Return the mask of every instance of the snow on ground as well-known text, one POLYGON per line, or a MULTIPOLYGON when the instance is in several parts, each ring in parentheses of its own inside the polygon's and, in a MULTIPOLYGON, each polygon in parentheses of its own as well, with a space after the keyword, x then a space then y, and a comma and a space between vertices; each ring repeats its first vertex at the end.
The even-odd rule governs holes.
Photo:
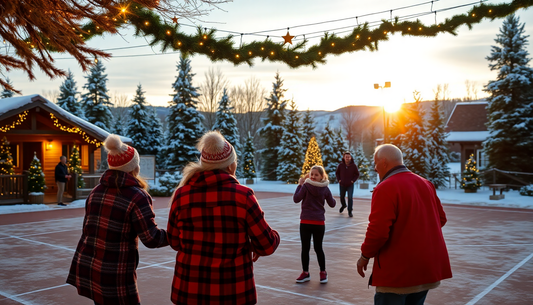
MULTIPOLYGON (((442 202, 448 204, 501 207, 533 209, 533 197, 527 196, 521 196, 518 191, 514 191, 504 192, 505 199, 497 200, 489 200, 489 196, 493 192, 486 187, 482 187, 477 193, 466 193, 461 189, 455 189, 453 184, 451 188, 436 191, 442 202)), ((65 207, 57 206, 56 204, 14 205, 0 206, 0 214, 6 214, 39 211, 57 209, 83 208, 85 205, 85 199, 77 200, 69 204, 65 207)), ((270 192, 287 193, 288 197, 293 194, 296 188, 296 184, 288 184, 277 181, 263 181, 259 179, 255 179, 255 183, 248 186, 257 192, 270 192)), ((360 189, 357 184, 354 189, 354 198, 365 198, 370 199, 372 194, 371 190, 376 185, 370 184, 369 189, 360 189)), ((338 184, 332 184, 329 186, 333 196, 339 196, 339 189, 338 184)), ((240 179, 240 184, 245 184, 244 179, 240 179)))

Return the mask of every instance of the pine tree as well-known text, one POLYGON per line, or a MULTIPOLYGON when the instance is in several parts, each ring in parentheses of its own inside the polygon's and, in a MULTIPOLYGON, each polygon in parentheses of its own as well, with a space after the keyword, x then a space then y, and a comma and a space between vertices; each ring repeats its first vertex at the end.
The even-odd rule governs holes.
POLYGON ((302 133, 300 123, 300 117, 295 104, 294 100, 292 100, 290 105, 291 109, 287 112, 280 148, 278 152, 279 163, 276 171, 277 173, 277 180, 283 181, 287 183, 298 183, 300 176, 300 171, 303 165, 304 149, 304 145, 302 141, 302 133))
POLYGON ((302 167, 302 176, 305 175, 310 172, 310 170, 314 165, 318 165, 323 166, 321 152, 315 137, 313 136, 309 142, 307 150, 305 155, 305 159, 304 163, 302 167))
POLYGON ((154 107, 149 107, 148 111, 149 121, 149 128, 151 136, 148 140, 148 148, 144 152, 149 155, 158 155, 161 149, 164 140, 162 128, 162 124, 160 120, 157 115, 156 111, 154 107))
MULTIPOLYGON (((14 92, 10 90, 9 90, 4 87, 4 89, 0 94, 0 99, 9 98, 13 97, 14 96, 14 92)), ((6 78, 6 83, 11 86, 13 86, 13 85, 10 79, 8 78, 6 78)))
POLYGON ((427 141, 425 137, 424 112, 421 106, 421 98, 419 92, 414 92, 415 103, 410 103, 407 110, 408 112, 408 120, 405 126, 406 130, 402 137, 402 149, 404 157, 404 163, 407 168, 414 173, 423 177, 427 177, 428 166, 427 162, 428 160, 427 141))
POLYGON ((488 129, 491 135, 483 144, 488 157, 488 166, 509 171, 533 172, 533 85, 533 68, 527 66, 530 60, 526 45, 529 35, 524 35, 524 24, 519 24, 519 18, 514 15, 510 15, 505 20, 495 41, 499 45, 491 47, 491 54, 486 58, 489 62, 490 69, 498 71, 497 80, 489 81, 486 90, 490 95, 487 99, 488 103, 488 129))
POLYGON ((427 179, 434 184, 435 188, 444 187, 446 186, 447 180, 450 174, 449 172, 448 163, 450 162, 448 148, 448 144, 446 140, 445 124, 443 115, 440 106, 440 102, 436 98, 431 107, 430 118, 428 121, 427 135, 428 155, 428 170, 427 179))
MULTIPOLYGON (((309 143, 311 137, 316 136, 315 130, 316 128, 316 124, 314 116, 311 113, 309 109, 304 113, 304 115, 302 121, 302 127, 303 139, 303 143, 309 143)), ((306 147, 305 146, 304 151, 308 148, 306 147)))
POLYGON ((14 173, 13 165, 12 161, 13 159, 11 154, 10 149, 9 143, 5 135, 0 143, 0 175, 13 175, 14 173))
POLYGON ((82 104, 86 119, 91 123, 107 131, 111 130, 113 120, 113 116, 110 109, 111 105, 110 98, 107 94, 108 91, 107 86, 107 76, 105 73, 105 68, 102 63, 102 61, 98 61, 90 70, 90 74, 86 76, 87 82, 83 87, 89 91, 82 95, 82 104))
POLYGON ((255 150, 253 140, 255 139, 249 135, 245 142, 245 143, 244 149, 242 157, 243 163, 242 169, 243 167, 243 174, 244 178, 249 179, 251 179, 256 178, 255 159, 255 150))
POLYGON ((473 153, 467 161, 465 165, 465 169, 462 174, 461 189, 476 191, 482 186, 482 184, 479 171, 476 166, 476 162, 473 153))
MULTIPOLYGON (((239 160, 240 160, 242 147, 241 148, 239 132, 237 126, 237 122, 234 116, 233 111, 234 108, 230 105, 230 101, 227 94, 227 90, 224 87, 222 97, 219 102, 217 111, 215 114, 215 122, 213 126, 213 130, 218 130, 225 138, 234 148, 237 154, 239 160)), ((242 166, 238 166, 236 176, 241 177, 242 175, 242 166)))
MULTIPOLYGON (((348 150, 342 134, 342 128, 337 128, 339 129, 334 130, 334 147, 335 151, 340 155, 338 156, 342 156, 343 153, 348 150)), ((340 164, 340 159, 339 162, 340 164)))
POLYGON ((357 147, 357 148, 354 155, 354 162, 357 166, 360 174, 359 178, 362 182, 369 181, 370 181, 370 163, 365 155, 362 143, 360 143, 357 147))
POLYGON ((170 103, 170 110, 166 119, 168 128, 167 144, 164 151, 166 157, 165 168, 172 170, 181 170, 188 163, 196 160, 199 154, 195 146, 197 142, 204 133, 204 128, 202 123, 203 117, 197 110, 198 98, 197 87, 193 87, 192 83, 192 79, 195 74, 191 73, 190 59, 182 55, 177 66, 179 73, 173 85, 175 93, 170 103))
POLYGON ((70 173, 76 173, 77 175, 78 182, 77 183, 77 188, 83 188, 85 185, 84 180, 82 175, 83 173, 83 169, 82 171, 80 156, 79 151, 76 145, 74 145, 71 152, 68 169, 70 173))
POLYGON ((283 89, 283 82, 278 72, 275 77, 275 81, 273 84, 273 88, 269 99, 267 97, 268 107, 265 121, 263 122, 266 125, 258 130, 259 134, 264 138, 265 148, 259 151, 263 157, 262 177, 266 180, 276 180, 277 176, 278 158, 278 154, 283 134, 283 123, 285 119, 285 110, 287 101, 283 99, 286 89, 283 89))
POLYGON ((125 134, 126 128, 125 124, 124 123, 126 119, 122 115, 118 115, 115 119, 115 120, 112 126, 111 131, 112 134, 123 135, 125 134))
POLYGON ((339 156, 343 153, 336 150, 335 145, 335 136, 334 132, 330 127, 328 121, 321 135, 320 144, 321 148, 323 165, 325 170, 328 175, 330 182, 332 183, 336 181, 336 170, 339 163, 339 156))
POLYGON ((28 180, 28 193, 44 193, 45 189, 47 189, 45 181, 45 177, 42 169, 40 160, 37 157, 35 152, 34 157, 30 164, 28 180))
POLYGON ((66 78, 59 88, 60 92, 59 96, 57 100, 57 105, 63 109, 76 116, 85 119, 81 104, 78 99, 79 93, 77 90, 77 86, 73 73, 69 70, 66 78))
POLYGON ((153 113, 147 105, 141 83, 136 88, 136 93, 134 97, 129 111, 130 119, 127 125, 126 130, 127 130, 126 134, 132 141, 133 145, 138 151, 139 155, 153 154, 154 147, 150 146, 151 138, 157 136, 152 134, 153 117, 153 113))

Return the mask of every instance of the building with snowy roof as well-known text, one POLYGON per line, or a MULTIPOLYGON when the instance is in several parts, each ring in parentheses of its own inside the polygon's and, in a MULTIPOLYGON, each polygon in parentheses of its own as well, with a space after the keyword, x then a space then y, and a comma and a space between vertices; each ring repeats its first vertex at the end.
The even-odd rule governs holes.
POLYGON ((479 168, 485 167, 488 161, 483 150, 482 142, 486 140, 489 136, 486 124, 488 122, 487 109, 488 102, 484 101, 477 102, 457 103, 454 108, 446 124, 446 132, 448 132, 447 140, 450 145, 460 151, 461 157, 461 164, 465 164, 470 155, 474 155, 479 168))
MULTIPOLYGON (((11 152, 15 173, 20 175, 25 170, 29 169, 30 163, 35 154, 41 162, 47 186, 47 193, 57 193, 57 188, 55 183, 54 170, 62 155, 69 157, 75 144, 79 149, 81 165, 84 174, 95 174, 98 170, 101 159, 106 156, 102 148, 103 142, 110 133, 68 112, 39 95, 35 94, 24 96, 0 99, 0 140, 5 136, 10 143, 11 152)), ((131 138, 121 137, 124 143, 131 144, 131 138)), ((4 198, 0 198, 0 202, 5 201, 5 195, 4 198)))

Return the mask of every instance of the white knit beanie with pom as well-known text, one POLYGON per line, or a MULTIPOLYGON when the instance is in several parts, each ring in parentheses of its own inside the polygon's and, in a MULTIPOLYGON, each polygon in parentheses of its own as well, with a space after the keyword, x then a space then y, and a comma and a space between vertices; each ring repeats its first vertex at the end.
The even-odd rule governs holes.
POLYGON ((219 131, 210 131, 205 134, 202 137, 199 141, 197 148, 201 153, 200 161, 203 165, 207 165, 212 168, 222 169, 226 168, 236 161, 236 155, 235 151, 233 147, 223 136, 219 131))
POLYGON ((132 171, 139 166, 140 159, 137 150, 127 144, 123 143, 118 135, 110 134, 106 139, 104 143, 104 147, 108 153, 107 159, 108 163, 110 169, 123 171, 128 173, 132 171))

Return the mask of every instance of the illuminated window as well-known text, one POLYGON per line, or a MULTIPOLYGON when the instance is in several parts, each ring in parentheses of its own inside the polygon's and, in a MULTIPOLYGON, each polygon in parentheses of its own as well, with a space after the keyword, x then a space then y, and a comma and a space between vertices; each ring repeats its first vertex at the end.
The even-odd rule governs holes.
POLYGON ((81 157, 80 155, 81 161, 81 166, 88 166, 89 164, 89 157, 88 159, 89 153, 89 145, 81 145, 81 157))

